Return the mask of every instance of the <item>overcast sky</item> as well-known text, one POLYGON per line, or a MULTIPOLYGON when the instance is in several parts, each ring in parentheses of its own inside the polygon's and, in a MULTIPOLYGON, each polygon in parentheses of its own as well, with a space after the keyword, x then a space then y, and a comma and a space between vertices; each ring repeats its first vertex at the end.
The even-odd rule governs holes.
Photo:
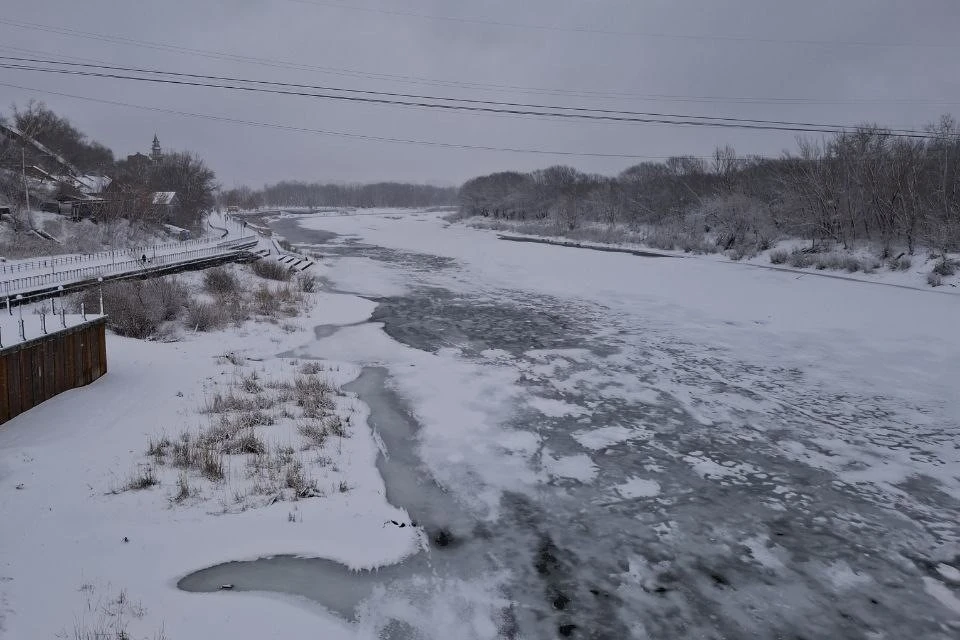
MULTIPOLYGON (((386 91, 587 107, 846 124, 870 121, 897 128, 918 128, 947 111, 960 115, 959 43, 960 3, 956 0, 600 0, 336 0, 314 3, 302 0, 4 0, 0 20, 0 55, 26 55, 25 48, 45 55, 186 72, 386 91), (283 65, 220 59, 137 45, 130 41, 232 54, 260 60, 284 61, 283 65), (109 36, 107 40, 2 24, 5 20, 109 36), (481 88, 425 84, 422 80, 482 84, 481 88), (561 95, 528 92, 521 88, 560 89, 561 95)), ((777 155, 795 146, 795 133, 539 119, 513 116, 469 114, 189 87, 162 86, 113 79, 79 78, 0 69, 0 83, 20 85, 37 91, 0 86, 0 110, 38 98, 121 156, 148 149, 155 131, 165 148, 194 151, 206 160, 226 187, 244 183, 256 186, 283 179, 331 181, 400 180, 455 185, 474 175, 505 169, 527 170, 561 163, 612 175, 638 161, 622 158, 568 157, 394 144, 240 125, 51 95, 45 91, 293 127, 456 144, 650 156, 708 155, 716 145, 730 144, 741 154, 777 155)))

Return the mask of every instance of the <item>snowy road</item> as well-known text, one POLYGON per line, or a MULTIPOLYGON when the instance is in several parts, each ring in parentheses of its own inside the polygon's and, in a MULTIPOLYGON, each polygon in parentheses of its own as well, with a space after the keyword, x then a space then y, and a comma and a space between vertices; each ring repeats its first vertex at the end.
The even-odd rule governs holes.
MULTIPOLYGON (((318 329, 316 341, 293 352, 299 357, 337 358, 386 368, 395 411, 415 418, 419 471, 455 499, 455 506, 414 499, 415 482, 390 493, 439 540, 426 560, 408 561, 409 569, 373 579, 383 586, 357 616, 384 636, 466 637, 695 638, 955 638, 960 632, 960 407, 956 392, 960 363, 959 306, 953 297, 716 264, 695 259, 646 258, 498 241, 493 234, 446 225, 434 214, 280 221, 272 226, 285 237, 323 255, 332 289, 374 298, 379 304, 370 323, 318 329)), ((372 421, 391 451, 391 420, 372 421)), ((292 570, 266 565, 264 572, 292 570)))

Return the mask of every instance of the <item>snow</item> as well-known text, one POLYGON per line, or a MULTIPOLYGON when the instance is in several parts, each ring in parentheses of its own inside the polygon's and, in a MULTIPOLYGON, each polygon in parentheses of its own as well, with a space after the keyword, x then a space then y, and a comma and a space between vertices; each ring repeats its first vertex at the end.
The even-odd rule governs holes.
POLYGON ((152 204, 157 205, 171 205, 176 197, 176 192, 152 192, 152 204))
POLYGON ((599 450, 610 446, 616 444, 637 438, 644 438, 647 434, 642 431, 631 429, 621 426, 608 426, 585 431, 575 432, 572 436, 583 446, 592 450, 599 450))
POLYGON ((616 490, 625 498, 639 498, 654 497, 660 494, 661 488, 660 483, 654 480, 647 479, 636 477, 632 477, 626 482, 616 487, 616 490))
POLYGON ((564 402, 556 399, 532 396, 525 399, 526 403, 544 415, 551 417, 576 416, 586 415, 590 412, 582 407, 564 402))
POLYGON ((544 469, 552 476, 574 479, 583 482, 589 482, 597 476, 597 467, 588 455, 582 454, 553 457, 549 449, 543 449, 541 463, 544 469))
MULTIPOLYGON (((432 350, 400 345, 369 319, 377 304, 359 295, 331 292, 313 294, 314 308, 292 334, 266 324, 207 335, 189 334, 179 343, 155 344, 108 337, 109 374, 89 386, 63 394, 0 427, 0 510, 4 520, 0 559, 0 638, 54 637, 86 611, 90 585, 105 599, 123 589, 149 611, 130 623, 137 636, 150 637, 162 624, 169 638, 331 637, 372 639, 380 629, 371 617, 430 623, 440 636, 463 625, 462 637, 491 637, 490 619, 464 603, 497 608, 498 576, 468 581, 429 577, 375 593, 356 624, 343 622, 306 600, 250 593, 186 594, 174 588, 178 577, 215 563, 285 553, 331 558, 352 567, 386 566, 420 550, 422 542, 414 528, 383 527, 386 519, 406 520, 405 511, 388 503, 374 463, 378 443, 365 424, 366 410, 355 398, 340 399, 339 410, 355 412, 357 423, 339 465, 351 488, 348 493, 227 513, 218 501, 240 484, 239 478, 196 504, 172 505, 177 475, 164 474, 160 488, 109 495, 143 460, 148 438, 199 425, 198 407, 236 373, 216 357, 232 351, 259 359, 247 364, 272 376, 315 357, 343 384, 367 364, 388 367, 391 383, 417 419, 419 456, 438 484, 483 517, 496 520, 504 491, 537 496, 547 478, 564 490, 601 483, 625 500, 675 498, 673 482, 649 477, 673 463, 699 482, 688 493, 756 481, 769 489, 751 500, 785 512, 790 501, 805 500, 799 484, 751 462, 749 437, 772 448, 783 460, 877 491, 879 504, 899 504, 902 482, 928 477, 950 499, 960 498, 960 455, 955 428, 960 412, 955 386, 960 369, 957 298, 928 290, 874 286, 850 280, 812 277, 708 259, 657 259, 499 241, 494 233, 446 225, 434 214, 383 212, 379 215, 302 217, 302 225, 359 238, 363 243, 454 258, 459 268, 450 272, 410 273, 371 258, 328 258, 314 269, 337 288, 372 297, 400 295, 425 284, 494 297, 509 291, 602 308, 602 324, 633 326, 651 339, 609 359, 642 359, 643 369, 611 380, 588 368, 598 357, 586 349, 482 349, 475 359, 454 343, 432 350), (721 443, 742 435, 725 453, 692 449, 646 463, 645 472, 604 478, 598 460, 623 451, 639 457, 656 446, 657 429, 689 429, 685 415, 721 443), (856 404, 868 397, 917 448, 899 450, 856 404), (633 403, 658 412, 632 422, 579 423, 603 415, 605 403, 633 403), (767 371, 803 373, 802 385, 773 387, 767 371), (583 388, 597 389, 595 406, 576 405, 564 395, 583 388), (537 429, 524 431, 511 422, 519 411, 537 415, 537 429), (793 429, 775 439, 764 439, 773 415, 793 429), (556 422, 564 424, 568 450, 547 443, 556 422), (340 330, 316 340, 312 328, 335 324, 340 330), (834 398, 830 406, 818 406, 814 391, 834 398), (676 353, 696 354, 695 368, 676 353), (545 386, 531 392, 530 379, 545 386)), ((768 571, 786 572, 796 563, 768 538, 731 537, 768 571)), ((875 579, 841 560, 809 566, 837 590, 864 588, 875 579)), ((956 612, 955 593, 936 578, 924 578, 920 596, 956 612)), ((664 518, 658 529, 665 537, 690 535, 687 524, 664 518)), ((956 581, 957 569, 942 563, 937 570, 945 581, 956 581)))
POLYGON ((97 314, 89 313, 85 317, 79 314, 51 314, 48 307, 45 317, 46 327, 46 333, 44 333, 43 319, 40 314, 32 313, 33 308, 29 306, 27 312, 22 315, 25 336, 21 337, 20 328, 21 311, 14 306, 12 315, 8 314, 6 308, 0 309, 0 344, 4 348, 50 335, 94 321, 101 317, 97 314))
MULTIPOLYGON (((271 637, 280 625, 290 629, 312 629, 324 637, 342 637, 347 627, 312 604, 238 594, 224 596, 188 594, 173 588, 178 577, 218 562, 281 554, 317 556, 333 559, 355 569, 393 563, 418 550, 421 543, 413 528, 383 527, 385 520, 408 520, 406 513, 385 503, 383 484, 373 463, 379 450, 364 420, 365 408, 354 400, 342 400, 357 411, 354 433, 343 441, 342 454, 330 453, 351 487, 346 493, 328 491, 327 496, 226 513, 215 492, 195 504, 175 505, 169 500, 176 488, 177 474, 165 472, 159 488, 111 495, 147 458, 143 455, 149 439, 202 423, 197 411, 212 391, 234 375, 234 367, 217 356, 232 352, 266 361, 250 361, 245 367, 291 368, 290 360, 271 360, 273 354, 309 339, 308 330, 289 334, 274 326, 247 324, 240 331, 188 335, 183 342, 164 344, 108 336, 109 374, 83 389, 69 391, 0 426, 0 512, 4 513, 0 565, 0 638, 54 637, 73 628, 76 617, 98 618, 86 602, 116 599, 121 589, 148 609, 143 617, 130 616, 133 637, 151 637, 162 626, 168 637, 271 637)), ((366 301, 331 294, 319 296, 307 324, 358 322, 367 318, 373 306, 366 301)), ((359 369, 346 363, 325 362, 340 384, 357 375, 359 369)), ((220 491, 222 498, 245 487, 241 478, 232 477, 220 491)))
MULTIPOLYGON (((505 228, 509 231, 508 235, 560 243, 565 242, 574 242, 582 247, 613 248, 628 250, 648 251, 674 257, 730 265, 738 265, 796 274, 796 277, 820 277, 896 286, 928 291, 932 289, 926 282, 926 278, 938 258, 933 258, 936 251, 918 248, 912 256, 907 256, 912 262, 910 268, 903 270, 889 270, 876 256, 876 248, 867 244, 856 245, 844 250, 839 248, 831 253, 838 255, 854 257, 876 266, 871 273, 860 271, 852 273, 841 270, 819 270, 814 266, 799 268, 784 264, 776 265, 771 263, 770 256, 772 252, 809 248, 809 241, 793 238, 783 240, 753 256, 734 261, 723 253, 703 254, 691 254, 676 250, 664 250, 633 242, 606 242, 573 240, 563 237, 540 235, 509 230, 515 225, 508 221, 499 220, 494 223, 484 218, 465 219, 462 224, 473 225, 483 229, 505 228)), ((945 282, 952 286, 939 288, 940 293, 959 295, 960 278, 952 280, 945 278, 945 282)), ((611 233, 607 225, 594 225, 595 230, 605 235, 611 233)), ((618 233, 632 237, 637 236, 637 232, 621 227, 618 233)), ((960 260, 960 255, 948 254, 953 260, 960 260)))

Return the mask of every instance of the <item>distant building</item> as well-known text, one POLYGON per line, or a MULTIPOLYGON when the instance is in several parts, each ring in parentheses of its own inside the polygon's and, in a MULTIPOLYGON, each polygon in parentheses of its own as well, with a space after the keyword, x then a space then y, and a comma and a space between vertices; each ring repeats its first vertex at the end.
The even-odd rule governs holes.
POLYGON ((157 191, 152 194, 152 204, 158 206, 163 206, 174 207, 179 206, 179 200, 176 192, 169 191, 161 192, 157 191))
POLYGON ((180 202, 176 192, 169 191, 165 192, 153 192, 150 196, 150 201, 152 210, 157 220, 168 222, 175 219, 175 215, 180 206, 180 202))
POLYGON ((152 145, 151 150, 151 154, 150 159, 155 163, 160 163, 163 159, 163 155, 159 140, 157 135, 155 134, 152 145))

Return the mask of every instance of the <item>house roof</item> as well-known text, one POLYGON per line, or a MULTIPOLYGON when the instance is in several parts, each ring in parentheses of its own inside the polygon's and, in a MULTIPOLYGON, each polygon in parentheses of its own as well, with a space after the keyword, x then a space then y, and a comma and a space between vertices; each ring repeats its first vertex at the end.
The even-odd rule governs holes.
POLYGON ((98 175, 85 175, 76 177, 76 182, 80 184, 81 189, 90 194, 103 192, 111 183, 113 179, 108 176, 98 175))
POLYGON ((152 195, 152 204, 157 205, 172 205, 176 197, 176 192, 168 191, 170 192, 154 192, 152 195))

